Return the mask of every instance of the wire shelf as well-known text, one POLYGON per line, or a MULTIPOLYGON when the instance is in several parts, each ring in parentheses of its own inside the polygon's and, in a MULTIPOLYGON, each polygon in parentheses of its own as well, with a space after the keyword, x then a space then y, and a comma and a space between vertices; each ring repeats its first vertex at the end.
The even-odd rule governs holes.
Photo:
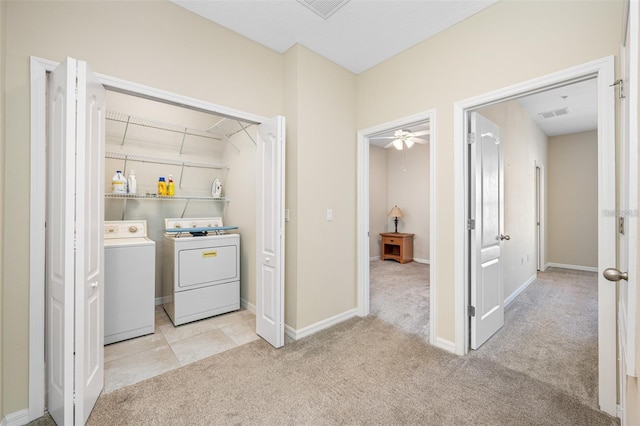
POLYGON ((201 196, 195 195, 186 195, 164 196, 159 195, 155 194, 132 194, 110 193, 105 193, 105 198, 116 199, 143 199, 168 200, 204 201, 211 201, 228 202, 230 198, 224 197, 201 196))
POLYGON ((129 161, 133 161, 150 163, 168 165, 172 165, 184 167, 189 167, 211 169, 223 169, 228 170, 229 166, 213 164, 193 162, 189 161, 177 160, 134 154, 130 154, 113 152, 105 152, 105 158, 129 161))

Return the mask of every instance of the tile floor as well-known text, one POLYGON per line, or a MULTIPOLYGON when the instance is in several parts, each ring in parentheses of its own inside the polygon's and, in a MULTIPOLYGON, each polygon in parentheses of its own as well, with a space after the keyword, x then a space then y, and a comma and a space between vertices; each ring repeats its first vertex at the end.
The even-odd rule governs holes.
POLYGON ((255 332, 255 315, 248 310, 241 310, 174 327, 161 305, 155 307, 155 333, 149 335, 112 344, 105 346, 105 379, 104 394, 155 376, 193 362, 244 344, 259 338, 255 332))

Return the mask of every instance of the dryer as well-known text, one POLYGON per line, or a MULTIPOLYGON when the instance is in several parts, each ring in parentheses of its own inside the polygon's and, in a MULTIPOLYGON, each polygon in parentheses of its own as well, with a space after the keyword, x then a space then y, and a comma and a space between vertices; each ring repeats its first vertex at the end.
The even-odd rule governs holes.
POLYGON ((175 326, 240 309, 240 235, 236 233, 229 234, 225 232, 238 227, 223 226, 221 217, 212 218, 172 219, 165 219, 165 232, 163 246, 163 307, 175 326))

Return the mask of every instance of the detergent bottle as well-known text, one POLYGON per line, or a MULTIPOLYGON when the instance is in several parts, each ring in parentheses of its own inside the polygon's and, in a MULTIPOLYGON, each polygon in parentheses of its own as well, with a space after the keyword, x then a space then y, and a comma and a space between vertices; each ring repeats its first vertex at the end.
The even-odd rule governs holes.
POLYGON ((137 189, 137 185, 136 176, 135 170, 131 170, 129 173, 129 176, 127 180, 127 189, 129 194, 136 194, 137 189))
POLYGON ((175 187, 172 175, 169 175, 167 187, 167 195, 170 196, 174 196, 175 194, 175 187))
POLYGON ((122 171, 118 170, 114 175, 112 179, 112 183, 113 193, 124 194, 128 193, 127 192, 127 181, 122 173, 122 171))
POLYGON ((158 184, 158 195, 161 196, 166 196, 167 194, 167 187, 166 182, 164 177, 159 177, 158 184))

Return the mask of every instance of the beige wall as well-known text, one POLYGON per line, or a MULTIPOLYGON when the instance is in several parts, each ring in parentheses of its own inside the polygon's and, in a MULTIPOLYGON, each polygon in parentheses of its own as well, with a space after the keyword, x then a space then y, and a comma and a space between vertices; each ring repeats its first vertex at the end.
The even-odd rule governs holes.
MULTIPOLYGON (((282 55, 216 25, 168 2, 123 2, 95 1, 89 2, 65 1, 9 1, 2 3, 6 10, 7 25, 6 52, 6 86, 7 106, 5 115, 7 138, 5 172, 5 196, 13 201, 4 211, 5 222, 20 223, 29 215, 29 194, 24 189, 29 182, 29 55, 60 61, 67 55, 88 61, 94 71, 263 116, 282 114, 283 96, 283 66, 282 55)), ((29 246, 23 227, 14 226, 7 229, 4 237, 12 241, 11 260, 3 271, 3 344, 2 386, 12 391, 3 393, 3 416, 26 408, 28 402, 29 246)))
POLYGON ((547 262, 552 263, 585 267, 597 267, 597 220, 598 216, 597 201, 597 131, 579 133, 549 138, 547 201, 548 214, 547 219, 548 232, 547 251, 547 262))
POLYGON ((437 109, 437 176, 436 213, 439 238, 436 242, 438 257, 436 288, 438 303, 436 314, 436 338, 450 342, 455 341, 454 292, 454 256, 452 238, 454 234, 453 207, 453 104, 458 101, 617 53, 620 41, 623 2, 617 1, 572 2, 568 1, 540 2, 502 1, 443 32, 411 48, 358 76, 357 128, 363 129, 433 108, 437 109))
MULTIPOLYGON (((401 209, 405 217, 399 220, 398 227, 398 232, 414 233, 414 258, 420 261, 429 261, 429 185, 430 181, 429 156, 429 144, 415 144, 409 151, 400 151, 393 149, 388 150, 388 196, 387 213, 395 204, 401 209)), ((392 232, 395 228, 392 219, 388 219, 386 230, 392 232)))
POLYGON ((388 206, 388 168, 387 166, 388 150, 383 148, 377 147, 371 145, 369 152, 369 225, 370 234, 369 241, 370 258, 379 258, 381 253, 380 232, 388 232, 388 222, 387 215, 390 209, 388 206))
POLYGON ((430 183, 429 160, 429 145, 416 144, 408 151, 404 152, 393 149, 370 147, 370 207, 369 211, 370 225, 370 257, 380 257, 381 238, 379 234, 383 232, 392 232, 396 229, 392 218, 387 218, 388 213, 394 205, 398 205, 405 217, 398 221, 398 232, 414 233, 414 260, 425 262, 430 261, 429 252, 429 188, 430 183))
MULTIPOLYGON (((286 103, 285 111, 296 117, 297 126, 288 129, 288 153, 295 155, 295 176, 287 176, 287 203, 290 209, 290 220, 288 229, 293 225, 297 237, 295 242, 296 270, 294 276, 287 268, 287 290, 295 286, 296 308, 295 319, 287 318, 287 324, 298 330, 320 321, 346 312, 355 308, 356 257, 355 242, 356 179, 355 108, 356 79, 355 75, 301 46, 295 46, 286 53, 286 75, 295 76, 295 83, 287 83, 287 89, 295 84, 295 94, 288 92, 285 97, 293 96, 292 104, 286 103), (326 221, 327 209, 333 210, 333 221, 326 221)), ((287 247, 288 254, 293 247, 287 247)))
POLYGON ((536 276, 536 261, 535 164, 544 165, 547 161, 547 138, 517 101, 513 100, 482 108, 478 112, 496 124, 501 128, 501 144, 503 148, 504 183, 504 232, 512 238, 503 245, 502 269, 504 286, 504 298, 508 298, 523 285, 536 276))

